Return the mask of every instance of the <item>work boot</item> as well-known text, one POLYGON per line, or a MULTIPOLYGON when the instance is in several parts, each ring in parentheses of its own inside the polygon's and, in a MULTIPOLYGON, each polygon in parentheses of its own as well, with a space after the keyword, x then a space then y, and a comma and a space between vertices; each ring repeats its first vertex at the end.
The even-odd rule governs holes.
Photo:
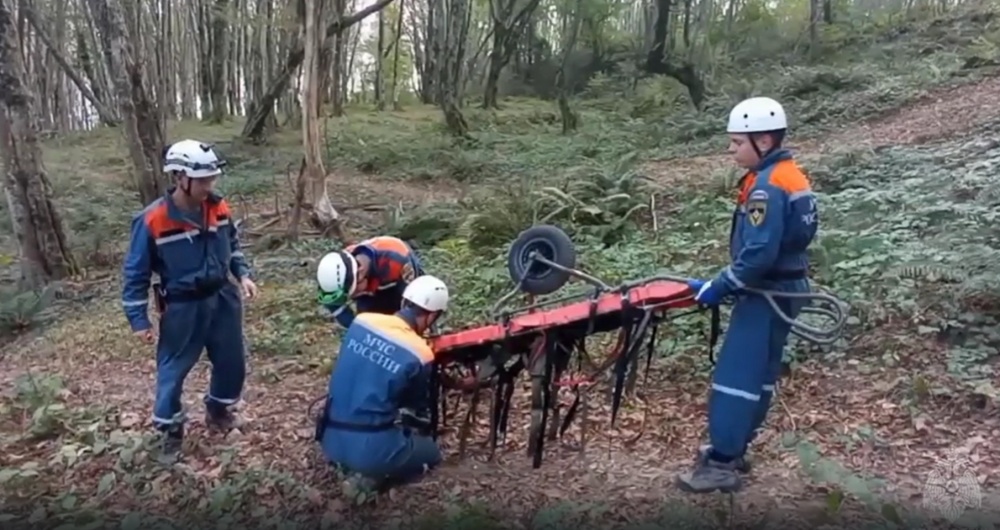
POLYGON ((159 464, 168 466, 177 463, 180 459, 183 443, 183 426, 171 426, 160 430, 158 445, 158 453, 155 457, 159 464))
POLYGON ((684 473, 678 476, 676 483, 681 490, 690 493, 709 493, 717 491, 724 493, 733 493, 741 490, 742 482, 734 461, 726 463, 717 461, 709 457, 700 461, 692 472, 684 473))
POLYGON ((341 482, 341 487, 344 497, 354 504, 362 504, 372 498, 376 495, 379 487, 379 483, 376 479, 357 473, 349 473, 345 479, 341 482))
POLYGON ((206 424, 210 429, 225 433, 241 428, 245 423, 240 416, 232 411, 228 407, 212 403, 206 404, 206 415, 205 420, 206 424))
MULTIPOLYGON (((744 456, 736 458, 733 462, 738 473, 746 474, 750 473, 752 466, 749 460, 744 456)), ((705 444, 700 447, 695 460, 696 464, 707 460, 711 449, 711 445, 705 444)))

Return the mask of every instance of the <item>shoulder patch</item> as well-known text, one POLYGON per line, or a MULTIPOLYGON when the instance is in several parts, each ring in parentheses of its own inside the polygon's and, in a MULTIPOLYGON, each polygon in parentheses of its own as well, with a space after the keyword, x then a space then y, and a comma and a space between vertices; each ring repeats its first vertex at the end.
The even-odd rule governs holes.
POLYGON ((747 219, 752 226, 757 227, 761 225, 765 219, 767 211, 767 191, 759 190, 752 193, 747 202, 746 209, 747 219))

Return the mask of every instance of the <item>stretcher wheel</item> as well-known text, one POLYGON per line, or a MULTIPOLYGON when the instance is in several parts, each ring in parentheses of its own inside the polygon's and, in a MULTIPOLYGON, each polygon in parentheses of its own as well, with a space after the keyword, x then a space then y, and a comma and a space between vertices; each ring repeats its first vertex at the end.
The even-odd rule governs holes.
POLYGON ((533 260, 531 256, 535 253, 565 268, 574 268, 576 257, 574 245, 569 236, 560 228, 550 225, 538 225, 523 231, 512 244, 508 256, 508 271, 513 282, 518 283, 522 277, 521 290, 529 295, 542 295, 551 293, 561 288, 569 279, 570 273, 533 260))

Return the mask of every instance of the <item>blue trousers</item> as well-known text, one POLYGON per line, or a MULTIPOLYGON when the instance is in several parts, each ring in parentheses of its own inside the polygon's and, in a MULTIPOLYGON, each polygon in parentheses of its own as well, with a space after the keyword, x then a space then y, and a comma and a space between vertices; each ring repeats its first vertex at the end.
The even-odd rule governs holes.
POLYGON ((153 422, 159 430, 169 430, 184 423, 185 419, 181 401, 184 381, 205 350, 212 366, 210 388, 204 399, 208 412, 217 414, 239 401, 245 380, 246 370, 242 318, 242 304, 236 285, 227 284, 221 291, 203 300, 168 303, 160 319, 157 352, 156 392, 153 422))
MULTIPOLYGON (((713 450, 721 455, 733 458, 743 456, 766 417, 773 397, 775 384, 780 374, 783 353, 791 328, 773 309, 764 297, 752 294, 741 294, 733 308, 727 332, 713 373, 711 392, 709 399, 709 433, 713 450)), ((776 302, 785 314, 793 319, 797 317, 805 303, 799 300, 777 298, 776 302)), ((809 286, 805 280, 767 288, 795 292, 808 292, 809 286)))
POLYGON ((439 447, 433 437, 420 435, 407 428, 400 427, 376 433, 358 432, 327 428, 322 441, 322 449, 327 459, 351 472, 359 473, 375 480, 399 484, 417 479, 428 469, 435 467, 441 463, 442 457, 439 447))

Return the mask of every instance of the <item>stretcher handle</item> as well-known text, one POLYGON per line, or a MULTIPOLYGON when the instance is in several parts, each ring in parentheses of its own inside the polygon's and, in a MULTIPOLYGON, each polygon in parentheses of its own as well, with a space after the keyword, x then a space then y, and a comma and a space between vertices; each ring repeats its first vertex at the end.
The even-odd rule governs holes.
MULTIPOLYGON (((783 321, 791 326, 791 333, 807 341, 820 345, 832 344, 841 338, 846 324, 848 304, 834 295, 823 292, 794 293, 781 291, 744 287, 739 292, 756 294, 764 297, 775 312, 783 321), (828 318, 833 324, 826 328, 810 325, 792 318, 781 309, 777 303, 776 298, 808 300, 812 305, 804 307, 800 313, 800 317, 806 315, 817 315, 828 318)), ((565 267, 535 253, 532 259, 560 271, 565 272, 603 290, 610 291, 615 290, 607 284, 595 277, 572 268, 565 267)), ((659 274, 651 277, 622 284, 620 288, 625 290, 654 281, 669 281, 687 284, 694 280, 691 278, 666 274, 659 274)), ((504 302, 515 294, 516 290, 500 301, 504 302)))

